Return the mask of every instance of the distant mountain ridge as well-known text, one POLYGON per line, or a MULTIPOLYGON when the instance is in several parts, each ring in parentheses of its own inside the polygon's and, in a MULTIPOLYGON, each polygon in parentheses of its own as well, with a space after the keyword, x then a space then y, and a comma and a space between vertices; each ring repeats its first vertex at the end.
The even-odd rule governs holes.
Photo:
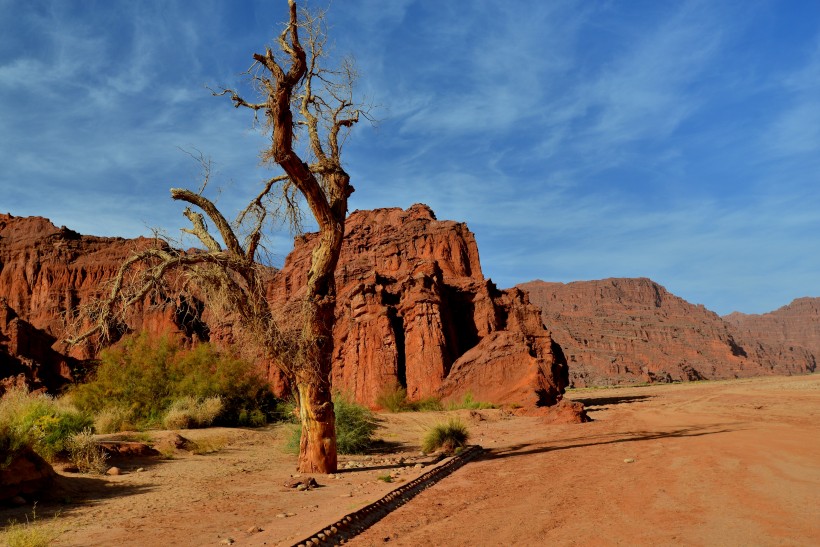
POLYGON ((693 305, 667 291, 664 287, 647 278, 611 278, 602 280, 559 283, 536 280, 517 286, 529 294, 530 301, 541 308, 543 320, 565 352, 570 369, 570 381, 574 386, 613 385, 646 382, 733 378, 777 374, 797 374, 813 372, 820 357, 817 341, 820 324, 817 314, 819 299, 806 299, 764 316, 745 316, 736 313, 725 319, 699 305, 693 305))

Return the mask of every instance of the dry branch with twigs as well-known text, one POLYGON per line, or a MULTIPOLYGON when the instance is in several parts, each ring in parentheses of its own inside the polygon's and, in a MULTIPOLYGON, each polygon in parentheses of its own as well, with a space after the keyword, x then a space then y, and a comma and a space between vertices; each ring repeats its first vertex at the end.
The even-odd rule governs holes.
POLYGON ((112 324, 123 324, 127 310, 160 286, 169 275, 180 275, 202 292, 207 303, 235 316, 243 332, 263 348, 271 361, 287 375, 296 396, 303 427, 298 468, 304 472, 333 472, 336 468, 336 443, 330 381, 333 343, 332 330, 335 317, 335 270, 341 249, 348 199, 354 190, 341 162, 341 151, 352 127, 362 118, 370 120, 369 112, 354 101, 353 86, 357 76, 353 61, 345 58, 333 69, 328 69, 327 32, 323 12, 298 11, 294 0, 289 1, 289 20, 277 39, 278 53, 267 47, 264 54, 253 54, 254 63, 247 72, 258 100, 249 102, 234 89, 211 90, 214 96, 228 96, 236 108, 251 109, 256 122, 264 112, 264 124, 271 136, 270 146, 262 151, 263 162, 280 167, 284 173, 269 177, 232 224, 203 193, 210 177, 210 163, 200 155, 204 180, 199 192, 176 188, 171 190, 172 199, 188 204, 183 213, 191 224, 184 231, 198 239, 204 250, 183 253, 164 243, 138 252, 122 264, 107 294, 90 313, 91 326, 71 341, 75 343, 96 335, 108 336, 112 324), (271 216, 282 215, 294 226, 300 226, 302 199, 319 226, 319 235, 315 240, 304 298, 286 310, 274 309, 266 297, 265 276, 257 258, 266 225, 271 216), (305 45, 300 40, 300 32, 305 34, 305 45))

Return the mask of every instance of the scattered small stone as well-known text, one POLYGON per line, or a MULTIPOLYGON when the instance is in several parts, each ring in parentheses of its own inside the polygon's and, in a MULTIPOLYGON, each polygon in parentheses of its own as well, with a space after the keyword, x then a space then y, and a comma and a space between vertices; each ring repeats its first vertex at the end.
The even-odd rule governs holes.
POLYGON ((424 467, 423 464, 419 463, 418 463, 414 465, 415 470, 416 469, 420 469, 424 467))
POLYGON ((11 501, 14 505, 20 506, 28 504, 27 503, 27 502, 23 497, 18 495, 12 498, 11 501))
POLYGON ((624 463, 634 463, 635 461, 635 459, 631 458, 626 458, 625 460, 624 458, 624 463))
POLYGON ((116 467, 111 467, 106 471, 106 475, 114 476, 122 474, 120 468, 116 467))
POLYGON ((251 526, 251 527, 247 529, 247 533, 251 533, 250 534, 262 532, 263 530, 261 527, 257 526, 251 526))
POLYGON ((136 468, 136 472, 144 472, 145 470, 145 469, 141 467, 137 469, 136 468))
POLYGON ((235 540, 229 536, 221 541, 221 544, 230 545, 236 542, 235 541, 235 540))
POLYGON ((308 486, 306 484, 302 483, 301 483, 296 486, 297 491, 303 491, 308 490, 308 486))
POLYGON ((331 473, 332 474, 328 474, 327 476, 329 479, 333 479, 337 478, 335 474, 331 473))
POLYGON ((280 513, 275 515, 277 516, 275 517, 280 518, 287 518, 288 515, 285 513, 280 513))

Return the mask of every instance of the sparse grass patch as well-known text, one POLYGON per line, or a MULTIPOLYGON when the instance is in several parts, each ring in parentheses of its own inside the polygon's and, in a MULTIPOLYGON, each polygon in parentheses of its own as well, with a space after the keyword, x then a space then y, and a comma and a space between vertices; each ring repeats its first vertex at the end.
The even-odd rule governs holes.
POLYGON ((472 410, 493 409, 498 407, 495 404, 487 402, 476 401, 471 393, 469 392, 464 395, 461 401, 456 401, 452 402, 447 405, 447 410, 458 410, 465 409, 472 410))
POLYGON ((447 453, 452 453, 457 449, 464 446, 469 438, 469 432, 467 428, 461 421, 456 418, 452 418, 446 423, 441 423, 433 426, 426 434, 422 442, 422 451, 425 453, 430 453, 440 449, 447 453))
POLYGON ((393 477, 389 474, 385 474, 387 475, 382 475, 377 477, 377 479, 386 483, 391 483, 394 481, 393 477))
POLYGON ((427 397, 416 401, 412 401, 408 400, 406 388, 399 385, 395 385, 385 389, 377 398, 377 404, 381 407, 390 412, 396 413, 400 412, 435 411, 443 410, 443 406, 440 399, 434 396, 427 397))
POLYGON ((44 522, 37 519, 36 514, 36 505, 32 512, 32 518, 30 521, 26 515, 26 523, 19 523, 15 521, 10 521, 4 532, 0 536, 7 547, 48 547, 57 539, 62 532, 56 525, 54 521, 50 522, 44 522))
POLYGON ((217 452, 223 449, 230 444, 230 439, 225 434, 215 434, 192 441, 192 445, 190 449, 191 453, 198 455, 203 455, 217 452))

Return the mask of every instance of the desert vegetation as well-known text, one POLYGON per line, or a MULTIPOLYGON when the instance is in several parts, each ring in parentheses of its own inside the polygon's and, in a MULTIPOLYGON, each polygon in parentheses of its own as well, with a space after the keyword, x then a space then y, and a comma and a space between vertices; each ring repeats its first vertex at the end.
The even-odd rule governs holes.
POLYGON ((4 454, 0 462, 0 466, 6 466, 17 453, 28 449, 32 450, 48 461, 54 461, 57 457, 68 453, 72 437, 93 426, 93 420, 91 416, 73 407, 65 402, 45 394, 31 393, 25 388, 14 388, 7 391, 0 400, 0 454, 4 454))
POLYGON ((191 428, 218 425, 261 426, 286 412, 282 403, 273 396, 267 383, 259 374, 254 365, 206 343, 186 347, 170 336, 153 337, 144 333, 128 337, 119 344, 102 352, 100 363, 88 382, 75 386, 67 396, 79 410, 95 417, 96 430, 102 434, 125 430, 163 427, 171 429, 191 428))
MULTIPOLYGON (((375 414, 366 407, 355 402, 349 397, 338 392, 334 395, 335 421, 337 444, 337 449, 340 454, 363 454, 374 445, 377 440, 375 434, 378 428, 378 419, 375 414)), ((301 435, 301 424, 297 424, 293 429, 286 450, 294 453, 298 452, 301 435)))
POLYGON ((450 454, 465 446, 469 438, 469 432, 465 424, 456 418, 450 418, 447 422, 434 425, 425 435, 422 442, 422 451, 425 453, 431 453, 440 450, 444 453, 450 454))

